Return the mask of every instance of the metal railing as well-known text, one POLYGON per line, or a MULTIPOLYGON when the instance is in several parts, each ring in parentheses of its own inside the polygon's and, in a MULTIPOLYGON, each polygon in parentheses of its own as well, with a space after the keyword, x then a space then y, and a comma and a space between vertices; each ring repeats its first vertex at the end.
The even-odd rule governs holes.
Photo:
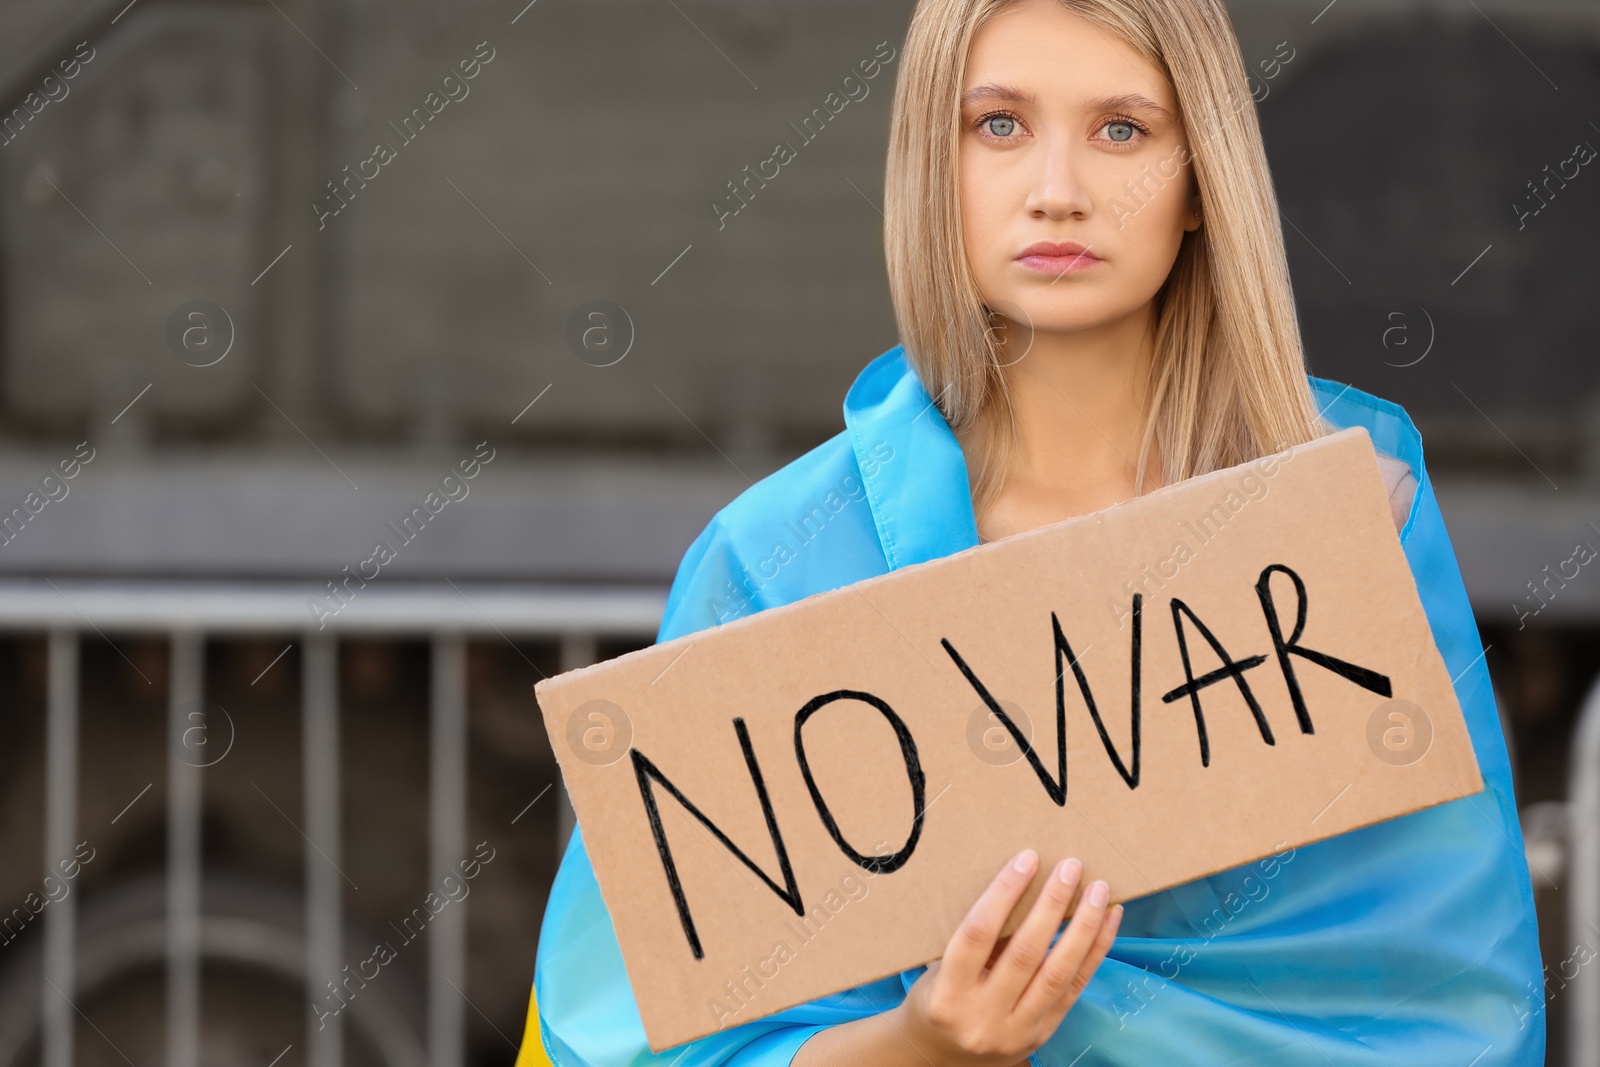
MULTIPOLYGON (((191 713, 205 698, 203 651, 207 637, 296 634, 301 648, 305 940, 300 952, 280 953, 278 972, 303 980, 308 1002, 307 1061, 313 1067, 342 1067, 342 1015, 318 1026, 314 1002, 321 979, 340 974, 343 930, 341 873, 338 640, 356 636, 430 636, 428 843, 430 883, 438 883, 466 851, 467 723, 466 642, 475 637, 556 641, 560 671, 595 663, 602 639, 652 641, 664 606, 664 589, 417 583, 368 586, 320 630, 312 624, 305 583, 267 583, 42 579, 0 581, 0 632, 48 634, 44 831, 46 870, 71 854, 77 835, 79 739, 79 647, 83 634, 160 634, 170 638, 171 675, 168 699, 168 790, 164 941, 169 1067, 200 1067, 201 813, 203 769, 182 758, 191 713)), ((1600 684, 1598 679, 1583 703, 1572 752, 1570 796, 1558 818, 1534 820, 1546 829, 1525 826, 1530 850, 1564 837, 1568 931, 1600 930, 1600 684)), ((426 1049, 380 1018, 369 1016, 362 1025, 391 1067, 462 1067, 465 1049, 466 910, 461 906, 443 910, 431 923, 426 982, 426 1049)), ((76 897, 71 894, 45 908, 39 1062, 45 1067, 69 1067, 74 1062, 76 897)), ((1600 969, 1583 967, 1573 979, 1567 1011, 1568 1063, 1600 1064, 1600 969)), ((564 790, 559 790, 559 849, 564 847, 574 821, 564 790)), ((9 1067, 23 1050, 0 1035, 0 1067, 9 1067)))
MULTIPOLYGON (((201 864, 201 768, 182 758, 191 713, 204 699, 203 649, 207 636, 295 633, 302 646, 302 670, 305 940, 300 965, 308 998, 307 1061, 314 1067, 340 1067, 343 1059, 341 1014, 322 1026, 313 1005, 323 978, 338 979, 342 963, 338 638, 347 635, 431 635, 428 810, 430 883, 438 884, 466 851, 467 721, 466 641, 471 637, 540 638, 559 641, 561 671, 592 663, 602 638, 653 640, 666 596, 661 589, 398 583, 366 587, 321 629, 312 625, 305 583, 0 580, 0 631, 48 633, 48 677, 44 830, 46 870, 72 854, 77 829, 80 637, 87 633, 157 633, 170 637, 165 953, 168 1067, 200 1065, 201 864)), ((426 1050, 376 1020, 365 1028, 392 1067, 461 1067, 465 1050, 466 911, 459 905, 445 910, 431 924, 426 966, 426 1050)), ((69 1067, 74 1062, 76 898, 70 895, 45 909, 40 1062, 46 1067, 69 1067)), ((573 824, 564 790, 560 790, 562 846, 573 824)), ((0 1066, 12 1063, 21 1050, 0 1048, 0 1066)), ((279 970, 293 970, 293 955, 279 970)))

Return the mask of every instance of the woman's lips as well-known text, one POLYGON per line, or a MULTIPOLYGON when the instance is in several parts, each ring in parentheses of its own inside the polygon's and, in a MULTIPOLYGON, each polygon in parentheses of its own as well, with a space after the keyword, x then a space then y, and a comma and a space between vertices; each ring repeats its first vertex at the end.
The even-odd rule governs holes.
POLYGON ((1104 261, 1092 255, 1087 247, 1073 242, 1064 243, 1040 242, 1026 248, 1016 260, 1030 270, 1056 275, 1088 269, 1104 261))
POLYGON ((1031 270, 1054 275, 1085 270, 1102 263, 1103 261, 1086 253, 1081 253, 1068 256, 1033 254, 1020 256, 1017 261, 1031 270))

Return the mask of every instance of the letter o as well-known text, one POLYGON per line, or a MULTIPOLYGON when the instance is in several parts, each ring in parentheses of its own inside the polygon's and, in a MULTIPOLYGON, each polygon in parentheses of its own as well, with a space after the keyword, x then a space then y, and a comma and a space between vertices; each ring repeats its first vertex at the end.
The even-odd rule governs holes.
POLYGON ((904 722, 885 701, 867 692, 841 689, 812 698, 795 716, 794 739, 796 757, 817 811, 832 839, 850 859, 865 870, 876 873, 893 872, 905 864, 914 850, 923 828, 925 791, 925 775, 921 767, 914 739, 904 722), (912 790, 913 808, 913 827, 905 843, 896 853, 870 856, 863 855, 846 842, 822 795, 810 770, 803 743, 803 728, 812 715, 828 704, 842 699, 857 700, 872 706, 889 722, 896 734, 912 790))

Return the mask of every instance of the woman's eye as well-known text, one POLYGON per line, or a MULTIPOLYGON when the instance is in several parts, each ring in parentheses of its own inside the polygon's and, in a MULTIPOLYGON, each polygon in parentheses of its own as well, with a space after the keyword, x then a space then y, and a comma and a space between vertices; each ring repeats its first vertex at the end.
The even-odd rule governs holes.
POLYGON ((984 124, 990 133, 998 137, 1007 138, 1015 131, 1015 120, 1005 115, 994 115, 984 119, 984 124))
POLYGON ((1115 142, 1124 143, 1132 141, 1139 132, 1146 132, 1139 124, 1128 120, 1111 120, 1102 127, 1107 133, 1109 139, 1115 142))

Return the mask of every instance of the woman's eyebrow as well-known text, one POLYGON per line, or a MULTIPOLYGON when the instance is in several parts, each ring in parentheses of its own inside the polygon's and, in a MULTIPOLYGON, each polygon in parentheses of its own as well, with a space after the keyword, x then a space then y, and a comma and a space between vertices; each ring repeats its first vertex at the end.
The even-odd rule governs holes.
POLYGON ((1143 95, 1134 93, 1097 98, 1088 102, 1088 109, 1096 111, 1109 110, 1144 110, 1170 120, 1174 117, 1165 107, 1143 95))
MULTIPOLYGON (((1166 108, 1142 94, 1130 93, 1097 98, 1086 102, 1086 111, 1144 110, 1170 120, 1174 117, 1166 108)), ((1030 92, 1001 84, 986 83, 968 90, 963 94, 961 102, 963 107, 984 101, 996 101, 1037 104, 1037 97, 1030 92)))
POLYGON ((965 92, 961 101, 963 106, 987 100, 1033 104, 1037 103, 1037 98, 1031 93, 1008 86, 990 83, 977 86, 965 92))

